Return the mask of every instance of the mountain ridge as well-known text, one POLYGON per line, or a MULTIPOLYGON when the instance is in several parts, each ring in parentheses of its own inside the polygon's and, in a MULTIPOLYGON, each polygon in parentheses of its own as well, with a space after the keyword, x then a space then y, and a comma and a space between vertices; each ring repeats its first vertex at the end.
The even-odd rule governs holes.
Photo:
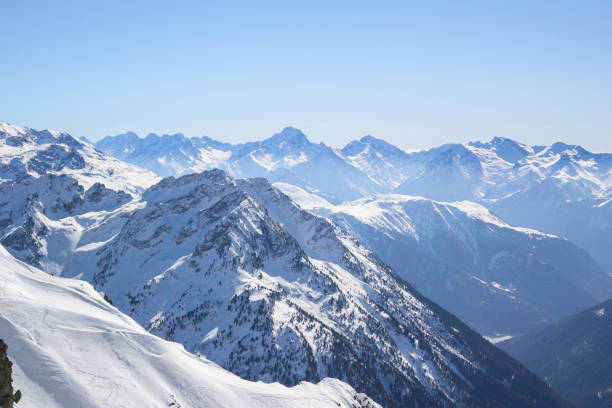
MULTIPOLYGON (((448 144, 415 152, 404 151, 380 139, 366 136, 335 149, 323 144, 309 143, 304 136, 302 147, 295 147, 290 155, 284 155, 278 147, 269 144, 264 148, 261 141, 235 145, 218 143, 190 170, 188 165, 181 167, 179 174, 218 166, 238 177, 268 177, 271 181, 289 183, 320 196, 334 204, 378 194, 397 193, 422 196, 441 201, 457 201, 468 200, 478 202, 509 223, 543 231, 567 238, 589 251, 602 267, 612 275, 612 256, 602 243, 612 239, 612 225, 605 220, 612 218, 612 153, 592 153, 580 146, 558 142, 548 146, 532 146, 507 138, 495 137, 487 142, 471 142, 464 144, 448 144), (322 149, 332 153, 326 155, 312 155, 322 149), (329 169, 329 171, 316 171, 312 169, 329 169)), ((139 164, 150 168, 156 160, 151 159, 148 163, 139 164)))
POLYGON ((305 209, 326 217, 343 226, 397 271, 402 278, 415 284, 420 291, 460 317, 487 336, 512 335, 522 334, 540 328, 553 321, 579 311, 612 295, 612 280, 586 252, 566 240, 531 229, 513 227, 493 215, 484 206, 468 201, 448 203, 423 198, 393 194, 381 195, 335 205, 291 185, 276 182, 277 186, 305 209))

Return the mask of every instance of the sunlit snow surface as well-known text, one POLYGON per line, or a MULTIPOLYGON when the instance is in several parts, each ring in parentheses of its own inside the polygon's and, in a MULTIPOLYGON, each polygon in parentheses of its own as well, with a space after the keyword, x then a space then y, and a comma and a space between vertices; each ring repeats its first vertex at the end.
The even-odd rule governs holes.
POLYGON ((138 324, 109 304, 88 283, 78 280, 52 277, 13 258, 4 248, 0 246, 0 336, 8 345, 8 354, 13 363, 14 388, 22 391, 23 397, 18 406, 22 408, 89 407, 212 407, 288 407, 351 407, 356 393, 351 387, 337 380, 326 379, 317 384, 305 383, 289 388, 276 383, 268 384, 243 380, 207 360, 188 353, 181 345, 163 340, 146 332, 138 324))

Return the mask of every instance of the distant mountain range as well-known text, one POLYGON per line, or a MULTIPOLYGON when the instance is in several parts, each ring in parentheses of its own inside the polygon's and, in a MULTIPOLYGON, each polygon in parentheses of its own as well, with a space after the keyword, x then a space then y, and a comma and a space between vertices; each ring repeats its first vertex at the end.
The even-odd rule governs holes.
POLYGON ((105 138, 95 144, 97 148, 123 160, 151 170, 162 176, 185 174, 215 167, 225 169, 234 177, 266 177, 271 181, 291 184, 318 195, 335 204, 379 194, 398 193, 444 201, 468 200, 481 203, 508 224, 535 229, 569 239, 589 252, 608 273, 612 273, 612 254, 607 245, 612 236, 612 153, 590 153, 579 146, 556 143, 550 146, 530 146, 508 139, 495 137, 487 143, 451 144, 416 152, 406 152, 382 140, 367 136, 340 149, 310 142, 302 132, 293 128, 288 128, 264 141, 233 145, 216 141, 209 138, 187 138, 180 134, 159 136, 152 134, 142 139, 131 133, 105 138))
POLYGON ((514 356, 552 385, 561 394, 578 407, 612 407, 612 298, 575 315, 553 324, 542 331, 500 343, 500 347, 514 356))
MULTIPOLYGON (((35 139, 26 142, 36 131, 4 125, 0 139, 2 157, 18 157, 25 170, 10 173, 0 186, 6 197, 2 204, 1 242, 11 254, 52 274, 84 279, 103 291, 121 311, 130 315, 149 332, 180 343, 246 379, 295 385, 304 380, 316 382, 326 377, 336 377, 388 408, 410 405, 438 407, 541 406, 569 406, 543 382, 440 306, 423 296, 347 230, 325 218, 307 212, 263 178, 235 179, 222 169, 160 179, 148 172, 120 162, 74 138, 35 139), (60 152, 49 156, 43 167, 31 162, 39 150, 60 152), (109 185, 96 184, 101 177, 109 177, 109 185), (88 163, 89 157, 101 160, 98 167, 88 163)), ((279 174, 301 166, 294 174, 326 174, 326 167, 314 168, 315 157, 325 162, 331 156, 339 175, 346 169, 361 172, 324 145, 313 158, 292 165, 279 153, 279 174)), ((155 340, 138 337, 145 345, 137 342, 115 343, 133 350, 135 362, 148 368, 148 355, 165 354, 169 360, 177 359, 155 340)), ((38 321, 44 329, 46 303, 42 301, 13 307, 41 311, 42 319, 18 320, 0 307, 0 315, 19 322, 16 326, 28 330, 38 321)), ((174 378, 162 377, 154 384, 156 398, 169 398, 174 378)), ((282 142, 297 146, 306 139, 291 129, 292 138, 278 137, 268 144, 294 151, 282 142)), ((88 320, 107 340, 115 338, 116 328, 88 320)), ((59 331, 50 346, 73 344, 82 347, 73 337, 61 342, 68 332, 59 331)), ((347 396, 352 388, 327 382, 321 390, 338 387, 337 395, 347 396)), ((20 277, 9 284, 14 303, 19 299, 20 277)), ((44 359, 41 354, 16 354, 17 364, 26 364, 26 355, 44 359)), ((32 383, 43 387, 50 376, 32 377, 32 383)), ((254 396, 267 391, 247 382, 254 396)), ((41 368, 40 373, 58 373, 52 364, 41 368)), ((42 284, 53 296, 58 290, 51 282, 42 284)), ((57 315, 57 324, 70 318, 65 313, 57 315)), ((250 153, 240 165, 254 162, 250 153)), ((333 181, 342 185, 353 176, 333 181)), ((182 398, 192 394, 187 384, 182 398)), ((77 303, 65 306, 80 311, 77 303)), ((85 370, 69 361, 68 367, 85 370)), ((157 368, 164 372, 166 360, 157 368)), ((350 185, 347 191, 361 191, 350 185)), ((56 308, 57 299, 48 300, 56 308)), ((71 289, 82 300, 84 296, 71 289)))

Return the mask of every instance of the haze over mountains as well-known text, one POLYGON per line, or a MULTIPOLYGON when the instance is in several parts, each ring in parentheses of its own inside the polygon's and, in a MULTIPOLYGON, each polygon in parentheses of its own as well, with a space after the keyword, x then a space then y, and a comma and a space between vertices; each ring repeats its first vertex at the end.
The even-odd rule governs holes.
MULTIPOLYGON (((105 139, 96 145, 116 158, 64 133, 32 130, 3 124, 0 130, 1 173, 0 242, 11 255, 47 273, 86 280, 151 334, 183 344, 189 351, 201 354, 244 379, 295 385, 305 380, 324 384, 299 386, 297 390, 255 386, 227 374, 228 387, 244 385, 254 393, 280 393, 321 392, 342 397, 363 392, 383 406, 570 406, 544 383, 457 318, 456 314, 486 336, 526 333, 612 297, 611 277, 600 267, 602 255, 591 257, 592 250, 547 230, 537 231, 498 215, 508 199, 532 200, 539 184, 553 186, 547 203, 536 202, 559 225, 551 208, 586 208, 580 216, 593 222, 599 214, 586 202, 608 211, 610 170, 604 170, 608 155, 590 155, 577 148, 532 148, 497 138, 488 144, 450 145, 410 154, 369 136, 340 149, 312 143, 298 130, 289 128, 265 141, 232 146, 206 138, 188 139, 180 135, 137 138, 133 133, 105 139), (326 377, 338 378, 350 385, 329 381, 326 377)), ((104 332, 116 330, 112 324, 92 323, 104 332)), ((48 277, 47 288, 67 281, 48 277)), ((606 237, 609 229, 604 222, 596 233, 606 237)), ((161 390, 174 387, 172 380, 163 379, 161 390)), ((31 302, 23 308, 45 308, 44 303, 31 302)), ((21 277, 12 279, 11 288, 20 286, 21 277)), ((17 326, 35 330, 30 324, 22 320, 17 326)), ((140 361, 140 351, 128 358, 140 361)), ((128 342, 124 347, 142 349, 128 342)))
POLYGON ((366 246, 374 251, 404 279, 414 284, 424 294, 456 314, 483 334, 492 337, 531 332, 563 317, 608 298, 612 295, 612 280, 585 251, 568 241, 530 229, 513 227, 494 216, 484 206, 466 201, 452 203, 435 201, 419 197, 391 194, 357 200, 334 205, 297 187, 282 183, 274 184, 294 199, 302 207, 329 218, 352 233, 366 246))
POLYGON ((179 175, 214 167, 225 169, 234 177, 266 177, 272 182, 283 182, 295 185, 335 203, 383 193, 396 193, 421 196, 440 201, 470 200, 481 203, 511 225, 532 228, 569 239, 587 250, 608 273, 612 273, 612 255, 605 244, 612 234, 612 153, 590 153, 579 146, 556 143, 550 146, 528 146, 512 140, 497 137, 486 143, 450 144, 418 152, 406 152, 379 139, 367 136, 340 149, 334 149, 324 144, 311 144, 303 133, 293 128, 288 128, 264 141, 233 145, 216 141, 206 137, 189 139, 180 134, 159 136, 151 134, 142 140, 132 133, 105 138, 96 143, 96 147, 126 161, 154 171, 161 175, 179 175))

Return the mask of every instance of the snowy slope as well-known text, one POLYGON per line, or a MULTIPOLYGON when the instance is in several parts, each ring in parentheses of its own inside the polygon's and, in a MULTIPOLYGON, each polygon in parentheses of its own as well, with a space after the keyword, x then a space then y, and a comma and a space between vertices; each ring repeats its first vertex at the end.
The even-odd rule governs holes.
POLYGON ((530 146, 508 139, 497 137, 486 143, 474 142, 464 145, 445 145, 427 151, 409 154, 408 161, 422 164, 417 174, 396 188, 396 192, 423 196, 445 200, 455 200, 453 186, 458 180, 466 188, 472 183, 474 188, 464 191, 460 198, 471 200, 502 200, 514 194, 540 188, 542 183, 551 183, 556 193, 550 199, 578 200, 584 198, 596 199, 609 197, 612 192, 609 181, 612 167, 612 154, 602 153, 592 153, 579 146, 556 143, 550 146, 530 146), (445 180, 440 176, 449 171, 455 177, 445 180), (426 184, 426 180, 439 182, 426 184))
MULTIPOLYGON (((23 397, 18 406, 23 408, 86 407, 192 407, 196 408, 213 407, 313 407, 347 407, 360 406, 354 398, 364 401, 366 397, 358 394, 349 386, 337 380, 325 379, 318 384, 304 383, 288 388, 282 385, 250 382, 239 378, 207 360, 188 353, 181 345, 163 340, 148 333, 134 321, 109 304, 89 284, 82 281, 53 277, 17 261, 0 245, 0 336, 8 345, 9 358, 13 361, 14 387, 22 391, 23 397)), ((379 406, 368 399, 371 407, 379 406)))
POLYGON ((161 176, 180 175, 197 172, 216 167, 224 167, 224 163, 231 155, 231 151, 217 148, 206 142, 207 138, 196 138, 190 139, 179 133, 170 135, 157 135, 152 133, 143 138, 139 138, 133 131, 112 137, 107 137, 96 143, 97 148, 119 159, 152 171, 161 176))
POLYGON ((133 212, 117 236, 91 250, 78 251, 64 270, 66 277, 86 270, 83 277, 108 294, 116 305, 153 333, 180 343, 245 378, 280 382, 291 385, 307 380, 316 382, 325 377, 339 378, 390 408, 415 404, 421 406, 467 406, 516 405, 533 406, 537 399, 546 406, 564 406, 545 385, 450 314, 417 293, 369 251, 325 219, 308 214, 263 179, 234 180, 219 169, 176 179, 168 177, 142 194, 145 204, 133 212))
POLYGON ((467 201, 449 203, 402 195, 386 195, 333 205, 318 197, 294 186, 278 183, 274 185, 289 195, 304 208, 328 217, 352 232, 365 245, 374 251, 403 278, 415 284, 420 291, 460 317, 485 335, 516 334, 529 332, 612 296, 612 280, 588 254, 569 242, 534 230, 512 227, 494 216, 482 205, 467 201))
POLYGON ((58 175, 62 174, 71 176, 87 189, 99 182, 112 190, 136 194, 157 181, 158 177, 150 172, 116 159, 97 150, 91 145, 64 132, 44 130, 40 131, 24 127, 10 125, 4 122, 0 122, 0 179, 7 180, 21 180, 28 177, 36 178, 46 174, 58 175))
POLYGON ((116 157, 152 170, 161 175, 181 175, 215 167, 225 169, 236 177, 252 177, 265 176, 273 181, 284 182, 302 187, 302 183, 336 200, 355 199, 350 195, 395 192, 449 201, 458 199, 477 200, 498 200, 515 193, 531 189, 545 181, 551 181, 564 199, 575 200, 582 198, 608 198, 612 192, 612 154, 598 154, 589 152, 579 146, 556 143, 550 146, 529 146, 509 139, 496 137, 487 143, 451 144, 416 152, 406 152, 380 139, 368 136, 348 144, 339 151, 322 144, 311 143, 299 129, 286 128, 281 132, 263 141, 234 145, 218 142, 206 137, 188 139, 181 134, 158 136, 153 133, 142 139, 132 132, 121 135, 107 137, 95 144, 98 148, 116 157), (334 175, 343 179, 339 192, 317 187, 326 181, 320 176, 313 177, 312 168, 325 164, 332 167, 327 176, 334 175))

